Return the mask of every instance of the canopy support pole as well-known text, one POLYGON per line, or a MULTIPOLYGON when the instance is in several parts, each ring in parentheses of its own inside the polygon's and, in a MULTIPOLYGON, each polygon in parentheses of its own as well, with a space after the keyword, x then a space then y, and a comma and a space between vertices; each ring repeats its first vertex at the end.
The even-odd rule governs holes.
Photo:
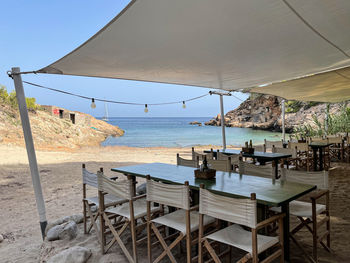
POLYGON ((226 148, 226 141, 225 124, 224 111, 223 100, 223 96, 224 95, 220 94, 220 102, 221 118, 222 135, 223 145, 223 150, 227 149, 226 148))
MULTIPOLYGON (((223 150, 227 149, 226 148, 226 139, 225 128, 224 109, 223 100, 223 96, 231 96, 231 94, 230 92, 226 92, 226 93, 214 91, 210 91, 209 94, 212 95, 212 94, 219 95, 220 97, 220 111, 221 116, 220 121, 222 129, 222 134, 223 146, 223 150)), ((221 81, 220 84, 221 86, 221 81)))
POLYGON ((287 141, 286 140, 285 135, 285 101, 283 98, 282 103, 282 128, 283 142, 287 141))
POLYGON ((21 75, 19 67, 13 67, 11 73, 11 77, 13 78, 20 115, 22 124, 23 131, 26 147, 30 169, 34 191, 36 200, 37 209, 38 211, 42 236, 43 240, 45 236, 45 231, 47 224, 46 214, 45 207, 38 168, 36 156, 30 124, 27 107, 25 97, 21 75))

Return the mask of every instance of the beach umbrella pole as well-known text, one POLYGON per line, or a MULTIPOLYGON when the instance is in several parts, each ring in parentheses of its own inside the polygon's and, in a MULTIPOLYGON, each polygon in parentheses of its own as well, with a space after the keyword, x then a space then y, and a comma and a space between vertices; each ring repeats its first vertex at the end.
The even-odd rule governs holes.
POLYGON ((33 186, 35 195, 37 208, 39 215, 41 231, 44 240, 45 234, 45 230, 47 223, 45 207, 38 168, 36 156, 30 124, 27 107, 25 97, 21 75, 20 68, 14 67, 11 72, 11 77, 13 78, 19 110, 20 114, 24 137, 25 141, 29 164, 33 186))

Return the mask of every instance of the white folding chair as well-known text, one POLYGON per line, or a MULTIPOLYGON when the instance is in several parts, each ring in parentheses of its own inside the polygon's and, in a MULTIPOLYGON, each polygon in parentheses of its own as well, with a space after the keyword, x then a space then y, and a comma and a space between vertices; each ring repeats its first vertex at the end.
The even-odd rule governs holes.
MULTIPOLYGON (((87 186, 95 188, 97 193, 98 184, 97 175, 88 171, 87 170, 85 164, 82 164, 83 191, 83 214, 84 230, 84 234, 88 234, 93 227, 100 242, 100 235, 99 230, 96 224, 96 221, 99 215, 98 206, 99 208, 99 201, 98 196, 87 197, 87 186), (92 207, 97 207, 97 212, 93 212, 92 207), (90 219, 90 224, 88 225, 88 220, 88 216, 90 219)), ((105 207, 115 206, 120 204, 126 201, 125 199, 115 196, 111 194, 107 194, 104 199, 104 203, 105 207)), ((103 171, 102 167, 100 171, 103 171)))
POLYGON ((217 160, 228 160, 230 157, 231 164, 232 164, 234 169, 238 167, 239 165, 239 160, 240 154, 232 154, 228 155, 223 153, 218 150, 217 151, 217 160))
POLYGON ((232 172, 233 170, 233 166, 231 162, 231 157, 229 157, 225 160, 207 160, 207 162, 210 167, 211 168, 219 171, 232 172))
MULTIPOLYGON (((330 253, 330 224, 329 201, 328 178, 329 171, 309 172, 290 170, 283 168, 281 170, 281 180, 294 182, 312 185, 316 185, 320 191, 315 191, 315 194, 310 195, 311 202, 305 202, 296 200, 289 203, 289 211, 290 215, 296 216, 301 222, 291 230, 289 236, 297 246, 301 249, 311 262, 318 262, 317 249, 318 242, 330 253), (305 227, 310 231, 313 236, 313 250, 312 257, 305 251, 304 247, 297 242, 294 235, 304 227, 305 227), (326 231, 320 235, 318 232, 319 228, 326 223, 326 231), (325 197, 325 204, 317 203, 321 197, 325 197), (324 215, 321 220, 317 217, 320 215, 324 215), (326 239, 326 245, 323 240, 326 239), (308 225, 312 224, 312 228, 308 225)), ((277 213, 281 211, 281 207, 273 207, 269 209, 277 213)), ((333 168, 329 170, 335 169, 333 168)))
POLYGON ((282 140, 276 141, 269 141, 265 139, 264 140, 265 148, 267 152, 272 152, 272 148, 273 146, 276 147, 283 148, 283 142, 282 140))
POLYGON ((203 263, 203 245, 215 263, 221 262, 220 257, 226 254, 231 255, 231 247, 236 247, 248 253, 239 262, 247 261, 252 258, 253 263, 257 263, 259 254, 271 248, 277 249, 262 262, 270 262, 279 257, 280 257, 280 262, 284 262, 283 235, 283 214, 276 215, 261 222, 257 223, 257 205, 256 196, 253 192, 250 199, 232 198, 215 194, 206 190, 202 184, 200 189, 199 210, 200 215, 199 232, 199 263, 203 263), (229 222, 229 226, 208 235, 204 236, 202 230, 204 214, 210 216, 229 222), (258 234, 258 230, 278 220, 279 232, 279 236, 275 237, 258 234), (222 243, 230 246, 229 250, 217 255, 212 245, 216 242, 222 243), (242 226, 248 227, 250 231, 246 230, 242 226))
POLYGON ((177 165, 185 166, 190 167, 199 168, 199 156, 197 156, 195 160, 190 160, 182 158, 181 158, 179 154, 177 154, 177 165))
MULTIPOLYGON (((147 194, 148 210, 147 215, 148 251, 148 256, 149 262, 159 262, 161 260, 167 255, 172 263, 177 262, 171 251, 181 240, 186 239, 186 253, 187 262, 190 263, 192 259, 191 254, 191 247, 193 244, 197 244, 197 240, 192 240, 192 233, 198 231, 199 225, 199 221, 198 206, 190 207, 189 185, 187 181, 182 185, 178 185, 166 184, 154 181, 148 176, 147 179, 147 194), (150 205, 152 201, 158 203, 162 206, 165 205, 178 208, 176 211, 153 219, 150 216, 151 212, 150 205), (168 246, 157 227, 157 225, 165 226, 176 230, 174 241, 168 246), (154 261, 152 259, 152 239, 151 241, 152 230, 164 250, 154 261)), ((208 225, 216 220, 208 216, 203 219, 203 225, 208 225)))
POLYGON ((245 162, 240 157, 239 166, 239 174, 251 175, 256 176, 273 179, 275 178, 275 173, 274 168, 273 166, 268 164, 266 165, 257 165, 245 162))
MULTIPOLYGON (((122 180, 114 181, 106 177, 101 171, 97 173, 98 180, 99 200, 101 239, 101 250, 102 254, 106 253, 112 246, 116 242, 117 242, 129 262, 134 263, 138 262, 137 249, 137 232, 138 232, 146 227, 147 203, 145 197, 147 195, 133 196, 133 183, 130 175, 127 180, 122 180), (104 205, 104 197, 106 193, 114 195, 126 199, 126 202, 119 206, 106 208, 104 205), (130 226, 132 241, 133 255, 130 254, 122 240, 121 236, 127 228, 129 226, 130 226), (113 239, 106 243, 106 231, 108 229, 113 233, 113 239), (118 217, 118 220, 114 226, 111 220, 112 215, 118 217), (139 225, 135 225, 138 219, 140 219, 144 222, 139 225)), ((151 213, 158 213, 161 208, 152 206, 151 209, 151 213)))

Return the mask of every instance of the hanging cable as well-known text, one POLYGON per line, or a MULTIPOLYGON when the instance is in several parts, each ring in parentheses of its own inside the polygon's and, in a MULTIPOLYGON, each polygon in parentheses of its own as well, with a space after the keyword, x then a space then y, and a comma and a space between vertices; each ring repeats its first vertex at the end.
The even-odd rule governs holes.
POLYGON ((179 103, 184 104, 185 102, 197 100, 204 97, 209 95, 209 93, 204 94, 200 96, 195 97, 185 100, 175 101, 171 102, 157 103, 150 103, 146 104, 142 103, 137 103, 120 101, 108 100, 96 98, 94 98, 82 95, 69 92, 44 86, 26 81, 22 82, 25 83, 29 85, 41 88, 68 95, 73 96, 92 101, 92 104, 95 104, 95 101, 105 102, 109 103, 129 105, 138 105, 142 106, 146 105, 145 107, 148 112, 147 105, 157 106, 160 105, 181 104, 179 103))

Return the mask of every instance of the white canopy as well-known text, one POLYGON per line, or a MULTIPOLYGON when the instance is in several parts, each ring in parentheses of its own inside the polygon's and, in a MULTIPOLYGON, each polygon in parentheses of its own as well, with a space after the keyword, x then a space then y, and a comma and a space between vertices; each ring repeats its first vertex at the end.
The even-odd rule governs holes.
POLYGON ((61 59, 38 71, 44 73, 103 77, 189 85, 228 90, 248 90, 276 95, 289 99, 336 102, 350 99, 350 70, 345 68, 350 66, 350 0, 344 0, 170 0, 134 0, 125 9, 100 31, 78 48, 61 59), (331 73, 322 73, 341 69, 331 73))

